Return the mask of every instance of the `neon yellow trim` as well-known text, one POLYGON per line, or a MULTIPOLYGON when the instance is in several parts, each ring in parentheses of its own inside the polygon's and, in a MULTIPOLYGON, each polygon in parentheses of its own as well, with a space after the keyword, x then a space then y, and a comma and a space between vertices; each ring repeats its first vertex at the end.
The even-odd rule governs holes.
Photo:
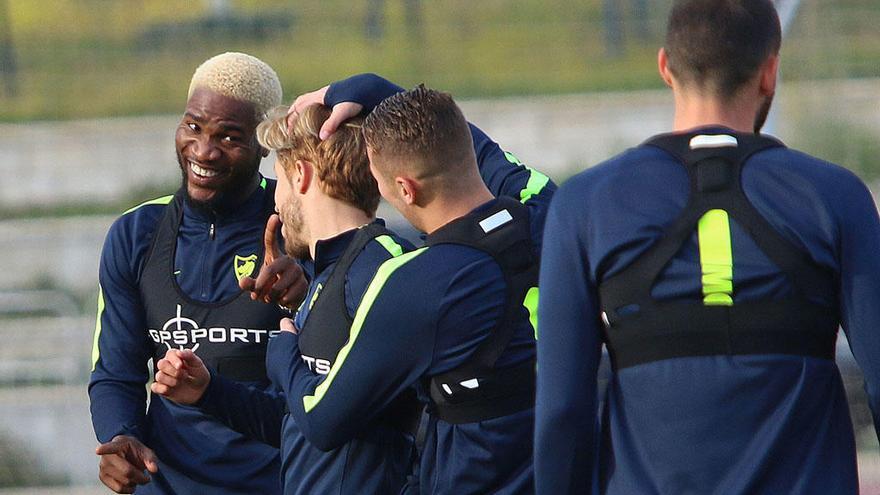
POLYGON ((319 283, 316 288, 311 298, 308 306, 309 310, 311 310, 320 294, 323 289, 323 284, 319 283))
POLYGON ((304 409, 307 414, 322 400, 345 361, 358 336, 364 322, 369 313, 372 306, 387 281, 395 271, 413 259, 425 252, 428 248, 424 247, 385 261, 379 268, 367 289, 357 310, 350 331, 350 335, 347 343, 339 352, 329 372, 321 383, 317 386, 313 395, 303 396, 304 409))
POLYGON ((539 287, 531 287, 526 294, 523 304, 529 313, 529 320, 533 328, 536 341, 538 338, 538 313, 539 291, 539 287))
POLYGON ((101 321, 105 307, 102 286, 99 283, 99 288, 97 300, 97 313, 96 322, 93 340, 92 359, 92 366, 91 371, 94 371, 99 357, 99 339, 102 328, 101 321))
POLYGON ((504 154, 505 158, 511 163, 526 168, 529 172, 530 175, 526 185, 520 192, 520 200, 523 204, 536 195, 539 194, 549 181, 549 177, 544 174, 525 165, 513 154, 505 151, 504 154))
POLYGON ((549 181, 549 177, 533 169, 529 168, 530 177, 525 187, 520 194, 520 200, 523 204, 536 195, 539 194, 549 181))
POLYGON ((733 306, 732 294, 733 290, 733 262, 730 229, 728 213, 723 210, 716 209, 708 211, 698 222, 698 234, 700 258, 702 270, 702 280, 704 299, 704 304, 708 306, 716 305, 723 306, 733 306))
POLYGON ((144 202, 125 211, 123 214, 124 215, 134 211, 144 206, 156 204, 169 204, 173 198, 173 194, 165 196, 150 200, 144 202))
POLYGON ((260 185, 260 186, 262 189, 266 189, 267 183, 267 182, 266 178, 262 178, 260 185))
POLYGON ((399 244, 395 242, 391 236, 387 235, 383 235, 375 238, 375 240, 385 248, 393 257, 397 257, 403 254, 403 248, 399 244))

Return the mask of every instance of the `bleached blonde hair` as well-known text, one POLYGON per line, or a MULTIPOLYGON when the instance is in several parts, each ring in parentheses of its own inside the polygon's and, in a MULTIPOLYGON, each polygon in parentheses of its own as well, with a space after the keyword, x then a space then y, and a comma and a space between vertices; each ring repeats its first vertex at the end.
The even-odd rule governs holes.
POLYGON ((280 82, 276 73, 269 65, 257 58, 243 53, 233 52, 227 52, 208 59, 197 68, 192 78, 188 93, 189 99, 197 88, 205 88, 228 97, 253 104, 258 121, 263 119, 270 109, 280 104, 282 99, 282 90, 280 82))

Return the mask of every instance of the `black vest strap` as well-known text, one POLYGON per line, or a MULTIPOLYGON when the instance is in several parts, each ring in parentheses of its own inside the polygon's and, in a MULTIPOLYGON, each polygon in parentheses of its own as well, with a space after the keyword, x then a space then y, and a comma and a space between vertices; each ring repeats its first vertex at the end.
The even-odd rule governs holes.
POLYGON ((539 259, 531 239, 528 208, 513 199, 504 197, 498 199, 486 210, 457 219, 430 235, 426 241, 429 246, 448 243, 468 246, 486 252, 500 265, 507 288, 507 296, 503 314, 488 337, 481 344, 467 362, 457 368, 431 378, 427 384, 432 402, 430 412, 445 421, 453 423, 473 422, 511 414, 533 406, 535 390, 535 363, 533 359, 512 367, 497 369, 495 364, 512 339, 514 330, 529 317, 523 303, 529 290, 537 286, 539 259))
MULTIPOLYGON (((379 223, 371 223, 360 228, 331 269, 331 273, 316 299, 299 334, 299 347, 302 355, 313 361, 317 370, 326 369, 328 372, 339 352, 349 339, 353 319, 349 314, 345 298, 345 286, 346 276, 355 260, 369 242, 383 235, 395 235, 379 223)), ((415 435, 423 408, 413 389, 408 389, 392 401, 380 415, 377 421, 395 428, 406 433, 415 435)))
POLYGON ((353 320, 348 311, 345 298, 345 284, 346 276, 354 261, 369 242, 382 235, 393 235, 380 223, 370 223, 360 228, 332 268, 332 272, 318 294, 302 328, 299 335, 299 347, 303 355, 316 359, 326 360, 329 368, 340 350, 347 342, 353 320))
POLYGON ((820 296, 833 291, 834 275, 815 264, 803 250, 795 246, 775 230, 748 201, 741 184, 742 167, 749 158, 759 151, 784 145, 777 140, 753 134, 723 134, 721 145, 691 147, 691 140, 701 133, 661 135, 651 139, 644 145, 658 147, 675 156, 686 167, 690 182, 690 197, 687 205, 678 218, 668 227, 659 241, 623 271, 600 283, 599 291, 606 328, 605 338, 615 369, 675 357, 726 354, 759 354, 778 353, 833 358, 838 319, 835 313, 814 303, 820 296), (708 306, 692 302, 657 302, 651 295, 651 289, 662 271, 691 236, 703 215, 711 209, 723 209, 744 229, 765 255, 785 273, 794 288, 791 297, 785 300, 741 303, 730 306, 708 306))

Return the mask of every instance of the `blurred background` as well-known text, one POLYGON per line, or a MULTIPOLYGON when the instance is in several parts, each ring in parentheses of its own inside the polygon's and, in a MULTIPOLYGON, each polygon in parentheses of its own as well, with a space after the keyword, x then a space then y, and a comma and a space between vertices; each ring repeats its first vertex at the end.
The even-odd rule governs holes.
MULTIPOLYGON (((453 93, 470 119, 527 164, 545 171, 558 182, 672 125, 671 94, 663 88, 654 66, 671 0, 207 0, 183 2, 167 0, 0 0, 0 319, 0 493, 100 493, 86 391, 95 311, 97 263, 106 229, 122 211, 145 200, 175 191, 180 181, 172 139, 193 70, 206 58, 225 51, 243 51, 262 58, 276 69, 284 86, 286 100, 352 74, 371 70, 408 87, 421 82, 453 93)), ((786 28, 779 90, 768 130, 792 146, 851 168, 880 193, 880 3, 875 0, 777 1, 786 28)), ((862 389, 862 379, 845 342, 840 343, 838 360, 846 382, 859 444, 864 493, 880 493, 878 447, 862 389)), ((271 159, 262 168, 271 176, 271 159)))

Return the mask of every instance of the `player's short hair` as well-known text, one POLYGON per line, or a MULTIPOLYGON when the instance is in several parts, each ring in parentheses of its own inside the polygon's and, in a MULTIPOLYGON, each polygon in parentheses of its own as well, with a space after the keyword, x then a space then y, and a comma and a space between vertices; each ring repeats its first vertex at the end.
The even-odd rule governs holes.
POLYGON ((269 110, 281 103, 282 95, 282 88, 276 73, 269 65, 257 58, 243 53, 233 52, 227 52, 208 59, 198 67, 192 77, 188 93, 189 99, 197 88, 205 88, 233 99, 250 103, 254 106, 258 121, 263 119, 269 110))
POLYGON ((370 216, 374 216, 378 207, 380 195, 377 184, 370 171, 365 142, 362 131, 363 118, 359 116, 349 119, 340 125, 336 131, 325 140, 319 138, 320 129, 332 111, 324 105, 311 105, 298 115, 290 133, 287 126, 287 107, 282 106, 274 109, 266 119, 257 126, 257 139, 263 147, 275 151, 285 172, 290 175, 297 160, 312 162, 323 191, 330 197, 346 202, 360 209, 370 216))
MULTIPOLYGON (((364 126, 364 133, 368 147, 373 154, 396 159, 396 163, 407 167, 408 171, 420 179, 442 176, 450 177, 458 175, 463 168, 475 164, 472 138, 468 124, 460 109, 449 94, 420 85, 413 89, 398 93, 384 100, 367 116, 364 126)), ((384 175, 393 174, 397 170, 380 170, 384 175)))
POLYGON ((778 53, 781 45, 781 26, 776 10, 771 0, 677 0, 673 6, 668 20, 665 47, 668 58, 668 66, 673 75, 686 85, 694 85, 722 98, 732 98, 738 90, 756 74, 760 66, 770 56, 778 53))

